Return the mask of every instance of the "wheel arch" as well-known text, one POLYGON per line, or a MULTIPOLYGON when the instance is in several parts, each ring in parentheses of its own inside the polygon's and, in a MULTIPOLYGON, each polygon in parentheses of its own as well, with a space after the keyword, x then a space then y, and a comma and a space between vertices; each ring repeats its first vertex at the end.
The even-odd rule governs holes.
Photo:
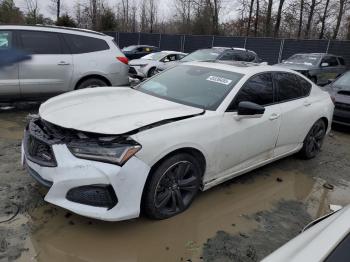
POLYGON ((94 78, 99 79, 107 83, 108 86, 112 86, 112 85, 108 78, 106 78, 106 77, 99 74, 91 74, 84 76, 77 81, 74 87, 74 90, 77 90, 77 87, 83 82, 89 79, 93 79, 94 78))
POLYGON ((206 168, 207 162, 205 157, 203 153, 199 149, 192 147, 182 147, 169 152, 163 156, 152 165, 150 169, 149 174, 144 185, 142 194, 141 203, 141 211, 143 204, 145 191, 150 180, 152 176, 153 171, 166 159, 174 155, 181 153, 187 153, 191 155, 197 159, 202 169, 202 178, 203 178, 206 168))

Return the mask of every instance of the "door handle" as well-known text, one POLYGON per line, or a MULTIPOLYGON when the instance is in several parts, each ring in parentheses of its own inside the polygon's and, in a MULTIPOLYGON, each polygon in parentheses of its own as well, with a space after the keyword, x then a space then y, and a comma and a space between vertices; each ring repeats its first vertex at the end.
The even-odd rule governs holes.
POLYGON ((311 104, 311 102, 309 101, 304 101, 303 105, 306 107, 310 106, 311 104))
POLYGON ((280 114, 274 113, 270 115, 272 116, 268 117, 270 118, 268 119, 272 121, 278 119, 280 116, 280 114))
POLYGON ((70 63, 64 61, 60 61, 57 65, 63 66, 68 65, 70 65, 70 63))

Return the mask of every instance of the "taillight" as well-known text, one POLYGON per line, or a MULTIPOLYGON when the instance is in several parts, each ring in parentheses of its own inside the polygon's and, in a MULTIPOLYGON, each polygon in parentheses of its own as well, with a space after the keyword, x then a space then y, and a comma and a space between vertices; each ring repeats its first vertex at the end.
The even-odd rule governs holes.
POLYGON ((127 65, 128 65, 129 61, 127 57, 117 57, 118 60, 123 63, 127 65))

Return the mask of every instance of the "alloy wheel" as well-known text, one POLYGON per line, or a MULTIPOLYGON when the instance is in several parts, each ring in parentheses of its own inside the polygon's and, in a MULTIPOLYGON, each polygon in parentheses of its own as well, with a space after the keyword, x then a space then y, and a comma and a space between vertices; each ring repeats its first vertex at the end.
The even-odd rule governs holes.
POLYGON ((188 161, 181 161, 174 164, 167 169, 163 174, 157 185, 155 193, 155 207, 163 213, 170 215, 184 210, 189 205, 196 194, 198 187, 198 177, 192 163, 188 161))

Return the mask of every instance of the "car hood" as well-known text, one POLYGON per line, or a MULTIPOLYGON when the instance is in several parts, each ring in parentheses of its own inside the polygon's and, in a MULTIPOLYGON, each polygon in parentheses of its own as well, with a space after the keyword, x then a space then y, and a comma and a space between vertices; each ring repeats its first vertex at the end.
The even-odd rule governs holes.
POLYGON ((129 63, 130 66, 141 65, 145 65, 156 62, 157 61, 145 59, 133 59, 135 60, 131 60, 129 63))
POLYGON ((295 64, 285 63, 281 63, 276 65, 280 67, 286 68, 297 71, 304 71, 309 70, 313 68, 313 66, 302 64, 295 64))
POLYGON ((111 134, 115 135, 127 133, 142 127, 165 120, 195 115, 203 112, 203 110, 169 101, 146 94, 128 87, 101 87, 75 91, 61 95, 51 99, 46 102, 40 107, 39 112, 41 118, 53 124, 66 128, 89 132, 104 134, 111 134))

